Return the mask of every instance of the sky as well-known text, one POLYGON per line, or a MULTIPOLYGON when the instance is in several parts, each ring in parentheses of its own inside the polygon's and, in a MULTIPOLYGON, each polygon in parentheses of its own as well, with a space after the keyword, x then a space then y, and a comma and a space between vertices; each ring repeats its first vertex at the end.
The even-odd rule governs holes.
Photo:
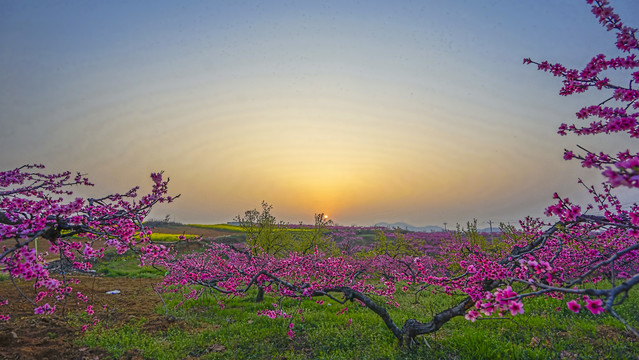
MULTIPOLYGON (((560 80, 521 62, 526 57, 582 68, 596 53, 615 55, 614 34, 603 30, 584 1, 524 0, 378 1, 107 1, 0 1, 0 169, 7 170, 29 163, 43 163, 52 173, 67 170, 86 174, 96 186, 75 191, 78 196, 101 196, 138 186, 150 190, 149 173, 164 170, 171 194, 182 194, 176 202, 154 208, 151 218, 170 217, 183 223, 221 223, 268 202, 278 220, 311 223, 314 213, 324 213, 341 225, 370 225, 380 222, 404 221, 416 225, 441 225, 478 219, 479 224, 513 222, 528 215, 541 218, 555 191, 570 199, 587 200, 587 193, 576 184, 579 177, 595 185, 603 180, 597 170, 582 169, 576 161, 563 161, 563 148, 574 149, 579 144, 595 151, 624 149, 633 146, 625 137, 561 137, 555 133, 562 122, 572 123, 580 107, 598 103, 606 97, 600 93, 559 97, 560 80)), ((638 27, 639 9, 635 0, 618 0, 611 3, 628 25, 638 27)))

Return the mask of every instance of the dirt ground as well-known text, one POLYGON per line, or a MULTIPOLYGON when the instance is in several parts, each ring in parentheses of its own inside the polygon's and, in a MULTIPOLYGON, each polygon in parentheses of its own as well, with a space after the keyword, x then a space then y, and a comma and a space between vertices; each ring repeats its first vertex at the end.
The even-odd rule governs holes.
MULTIPOLYGON (((58 303, 56 312, 52 315, 33 315, 33 306, 18 293, 10 280, 0 281, 0 293, 4 299, 9 299, 9 305, 1 307, 0 311, 11 314, 11 321, 0 323, 0 359, 103 359, 107 354, 73 344, 80 334, 82 323, 77 320, 70 323, 66 319, 73 319, 76 314, 85 310, 87 304, 92 304, 96 315, 110 326, 133 320, 138 317, 143 317, 149 320, 146 325, 149 331, 164 330, 175 324, 152 311, 161 303, 159 296, 152 290, 152 285, 160 281, 160 279, 137 279, 76 276, 82 282, 74 287, 74 293, 79 290, 90 299, 87 303, 69 300, 65 307, 63 303, 58 303), (112 290, 120 290, 120 294, 110 295, 105 293, 112 290), (107 305, 106 310, 102 306, 107 305)), ((33 294, 33 288, 30 284, 22 282, 17 285, 28 295, 33 294)))
MULTIPOLYGON (((76 300, 75 296, 64 302, 56 303, 56 312, 52 315, 34 315, 34 306, 22 297, 10 280, 0 281, 0 299, 9 301, 8 305, 0 307, 0 314, 8 314, 12 317, 8 322, 0 321, 0 359, 28 359, 47 360, 62 359, 66 360, 81 359, 89 360, 109 358, 105 352, 77 345, 73 343, 81 334, 81 328, 84 324, 77 319, 77 314, 84 312, 88 304, 92 304, 95 313, 102 323, 108 326, 115 326, 143 317, 147 319, 144 328, 150 332, 163 331, 173 326, 184 326, 178 321, 167 319, 162 315, 154 313, 154 309, 162 303, 159 296, 153 291, 153 285, 160 282, 162 278, 150 279, 110 278, 106 277, 72 274, 66 276, 80 280, 79 284, 73 286, 73 294, 79 291, 89 299, 87 303, 76 300), (119 290, 120 294, 105 294, 112 290, 119 290)), ((230 234, 222 231, 186 226, 170 227, 157 227, 152 230, 159 233, 192 234, 210 239, 230 234)), ((31 282, 16 281, 17 286, 30 298, 34 298, 35 292, 31 282)), ((191 251, 203 244, 199 242, 186 242, 180 246, 180 252, 191 251)), ((138 353, 125 354, 125 359, 143 359, 138 353)), ((48 242, 42 241, 41 246, 48 246, 48 242)), ((46 260, 54 260, 55 256, 51 256, 46 260)))

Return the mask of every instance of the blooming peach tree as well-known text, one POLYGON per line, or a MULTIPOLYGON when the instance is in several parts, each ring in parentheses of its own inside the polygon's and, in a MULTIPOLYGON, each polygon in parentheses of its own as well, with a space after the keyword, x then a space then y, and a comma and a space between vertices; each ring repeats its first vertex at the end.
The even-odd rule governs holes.
MULTIPOLYGON (((49 270, 51 255, 55 255, 62 262, 70 263, 76 271, 89 271, 91 267, 90 260, 102 257, 106 247, 115 248, 119 254, 132 250, 139 254, 141 260, 160 257, 168 250, 149 242, 151 231, 143 226, 143 221, 155 204, 173 201, 176 197, 167 196, 167 180, 163 180, 162 173, 152 173, 153 191, 137 200, 138 186, 124 193, 108 195, 100 198, 73 198, 71 188, 75 186, 93 186, 88 179, 79 173, 74 175, 70 172, 56 173, 44 173, 44 165, 25 165, 12 170, 0 172, 0 266, 15 285, 15 279, 31 280, 38 293, 34 298, 27 297, 16 284, 15 288, 33 305, 35 314, 54 313, 57 303, 70 297, 86 302, 87 298, 79 292, 73 293, 72 285, 78 280, 53 275, 49 270), (34 246, 39 238, 48 241, 47 252, 34 246)), ((2 320, 10 320, 10 314, 0 314, 2 320)), ((8 301, 0 296, 0 304, 6 305, 8 301)), ((89 306, 86 313, 92 313, 93 309, 89 306)))
MULTIPOLYGON (((580 312, 583 307, 592 314, 608 313, 620 321, 635 335, 639 334, 615 309, 628 297, 631 289, 639 283, 639 204, 624 206, 614 193, 615 187, 639 188, 639 154, 624 149, 613 155, 582 150, 581 154, 566 150, 564 159, 579 159, 584 167, 599 169, 607 181, 601 189, 581 183, 593 196, 593 202, 582 207, 555 193, 556 203, 547 208, 546 215, 557 219, 553 224, 530 218, 520 222, 521 231, 506 231, 501 241, 478 241, 472 232, 445 242, 439 257, 410 252, 395 251, 405 239, 385 241, 371 259, 343 250, 341 256, 328 256, 319 251, 312 254, 291 253, 277 257, 252 249, 242 250, 220 245, 213 246, 206 253, 166 259, 164 265, 170 270, 163 285, 172 292, 188 288, 185 298, 198 297, 206 288, 225 294, 242 295, 254 285, 274 295, 317 301, 324 295, 339 303, 353 301, 374 311, 401 343, 411 344, 416 336, 434 332, 453 318, 463 316, 469 321, 488 316, 516 316, 526 312, 526 300, 531 297, 546 296, 561 299, 569 311, 580 312), (401 328, 395 324, 384 306, 398 306, 393 297, 398 288, 419 292, 429 287, 453 296, 464 295, 462 300, 435 315, 427 322, 407 319, 401 328), (369 295, 381 296, 382 304, 369 295)), ((583 108, 576 114, 579 119, 596 118, 588 126, 560 125, 559 134, 574 133, 578 135, 625 132, 632 138, 639 138, 638 111, 639 91, 632 88, 639 79, 636 30, 623 24, 606 0, 588 0, 593 13, 605 28, 617 34, 617 47, 623 55, 610 58, 598 54, 581 70, 567 68, 562 65, 525 59, 524 64, 536 64, 540 70, 548 71, 564 81, 559 95, 566 96, 594 89, 609 94, 600 104, 583 108), (631 74, 628 82, 616 84, 603 75, 614 70, 631 74)), ((272 317, 293 317, 295 312, 287 313, 280 308, 260 314, 272 317)), ((295 336, 292 319, 288 336, 295 336)))

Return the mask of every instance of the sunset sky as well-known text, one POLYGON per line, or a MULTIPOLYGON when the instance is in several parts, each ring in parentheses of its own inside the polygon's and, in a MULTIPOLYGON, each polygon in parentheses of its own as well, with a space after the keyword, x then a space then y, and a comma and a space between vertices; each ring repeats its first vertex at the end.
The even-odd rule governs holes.
MULTIPOLYGON (((162 219, 167 214, 185 223, 216 223, 228 221, 265 200, 273 205, 276 217, 289 222, 311 222, 315 213, 324 212, 341 225, 370 225, 382 221, 404 221, 417 225, 439 225, 478 219, 481 227, 488 222, 513 222, 527 215, 543 217, 543 209, 552 203, 553 191, 577 200, 588 198, 576 183, 578 177, 595 184, 602 180, 597 170, 582 170, 577 162, 562 160, 563 149, 581 145, 596 151, 632 146, 624 137, 561 137, 555 133, 560 122, 572 122, 579 107, 603 101, 603 94, 559 97, 560 80, 521 63, 524 56, 581 68, 597 53, 615 54, 614 35, 601 28, 585 1, 529 0, 461 1, 170 1, 136 2, 114 1, 0 1, 0 169, 6 170, 28 163, 44 163, 50 171, 70 170, 85 173, 97 186, 76 193, 94 196, 123 191, 135 185, 150 189, 149 173, 162 170, 171 178, 170 192, 183 194, 175 203, 155 209, 152 216, 162 219)), ((628 25, 639 27, 637 0, 611 1, 628 25)))

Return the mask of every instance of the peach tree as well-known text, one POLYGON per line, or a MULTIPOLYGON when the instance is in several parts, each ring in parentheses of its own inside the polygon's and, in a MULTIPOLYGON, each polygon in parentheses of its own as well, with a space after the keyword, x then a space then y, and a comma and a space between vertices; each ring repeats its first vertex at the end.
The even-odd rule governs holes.
MULTIPOLYGON (((418 335, 435 332, 453 318, 462 316, 471 322, 483 316, 509 317, 525 313, 527 298, 545 296, 561 299, 569 311, 580 312, 583 307, 592 314, 608 313, 624 324, 628 331, 639 337, 639 333, 615 311, 639 282, 639 206, 636 202, 624 207, 614 193, 616 187, 639 188, 639 154, 623 149, 613 155, 581 149, 581 154, 566 150, 564 159, 579 159, 584 167, 599 169, 607 182, 600 188, 583 184, 593 197, 593 203, 580 206, 555 193, 556 203, 547 208, 546 215, 555 218, 554 224, 528 218, 520 223, 522 230, 506 232, 498 245, 493 241, 477 241, 471 236, 460 236, 444 244, 439 257, 393 250, 399 242, 385 244, 371 259, 348 252, 332 256, 317 249, 314 253, 280 252, 278 257, 252 248, 240 249, 215 244, 204 253, 170 257, 163 260, 169 272, 162 285, 166 291, 184 291, 185 300, 197 297, 208 289, 222 294, 242 296, 255 285, 271 295, 321 303, 324 296, 342 304, 351 301, 376 313, 401 344, 410 345, 418 335), (399 287, 418 292, 430 288, 463 299, 435 314, 428 322, 408 318, 400 328, 389 314, 385 306, 398 306, 393 297, 399 287)), ((531 64, 562 79, 561 96, 595 90, 607 94, 601 103, 577 111, 577 119, 593 119, 587 126, 561 124, 558 133, 584 135, 626 133, 632 138, 639 137, 638 115, 639 93, 633 86, 639 80, 636 29, 624 25, 606 0, 587 0, 600 23, 617 36, 616 46, 621 54, 613 57, 598 55, 592 58, 583 69, 569 69, 562 65, 525 59, 524 64, 531 64), (631 77, 617 84, 604 75, 612 70, 631 77)), ((259 315, 293 318, 296 312, 275 307, 259 315)), ((294 336, 294 323, 291 319, 289 336, 294 336)))
MULTIPOLYGON (((176 197, 167 196, 167 180, 163 180, 162 173, 151 173, 153 184, 151 192, 137 199, 138 186, 122 194, 113 194, 97 198, 87 198, 73 197, 72 188, 78 186, 93 186, 88 179, 79 173, 74 175, 70 172, 54 173, 43 172, 44 165, 25 165, 14 169, 0 172, 0 265, 15 286, 16 290, 33 305, 35 314, 52 313, 57 309, 55 304, 70 298, 86 302, 88 298, 79 292, 73 293, 73 285, 78 279, 56 276, 49 269, 53 255, 62 263, 66 263, 79 272, 90 271, 92 260, 102 257, 106 248, 113 248, 120 254, 134 250, 143 262, 146 258, 157 259, 168 250, 149 241, 150 230, 144 226, 143 221, 156 203, 173 201, 176 197), (32 281, 37 294, 33 297, 26 296, 16 284, 15 279, 32 281), (36 243, 40 238, 49 243, 37 250, 36 243)), ((2 320, 9 320, 11 315, 1 314, 2 320)), ((7 305, 7 301, 0 296, 0 304, 7 305)), ((86 312, 92 313, 91 305, 86 312)))

